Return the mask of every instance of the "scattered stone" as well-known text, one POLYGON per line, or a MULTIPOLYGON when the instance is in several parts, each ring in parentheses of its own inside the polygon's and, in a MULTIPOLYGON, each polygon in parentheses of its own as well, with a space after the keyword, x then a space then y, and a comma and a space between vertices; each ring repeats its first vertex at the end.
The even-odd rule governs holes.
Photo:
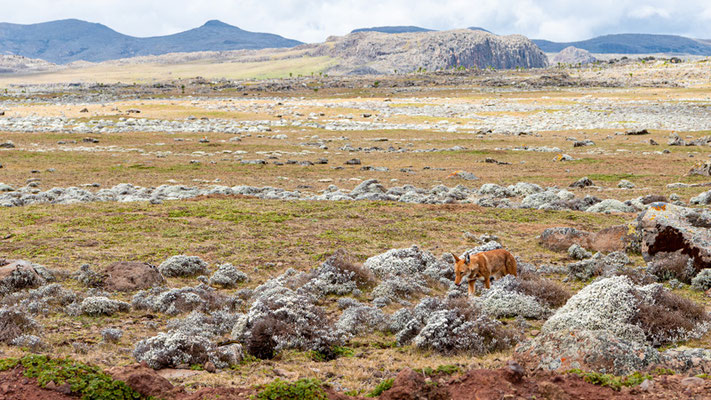
POLYGON ((0 148, 14 148, 16 147, 13 141, 7 140, 7 141, 0 143, 0 148))
POLYGON ((361 165, 361 160, 356 158, 348 160, 344 163, 347 165, 361 165))
POLYGON ((455 177, 470 181, 476 180, 480 179, 478 177, 471 173, 466 171, 456 171, 456 172, 450 175, 450 177, 455 177))
POLYGON ((627 180, 623 179, 618 182, 618 188, 628 189, 632 189, 636 187, 633 183, 627 180))
POLYGON ((587 177, 583 177, 577 181, 568 186, 574 188, 582 188, 590 186, 592 186, 595 184, 587 177))
POLYGON ((695 165, 688 173, 687 175, 691 176, 695 175, 706 176, 711 176, 711 163, 710 161, 706 161, 706 162, 695 165))
POLYGON ((626 130, 625 135, 646 135, 651 133, 646 129, 642 129, 640 130, 633 130, 627 131, 626 130))

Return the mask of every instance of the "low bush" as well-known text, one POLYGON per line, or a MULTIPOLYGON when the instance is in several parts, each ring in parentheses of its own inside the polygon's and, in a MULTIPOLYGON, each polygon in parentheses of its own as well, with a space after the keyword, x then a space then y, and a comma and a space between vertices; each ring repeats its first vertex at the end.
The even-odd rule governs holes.
POLYGON ((70 384, 71 392, 81 396, 82 400, 118 400, 141 399, 141 395, 130 387, 125 382, 115 380, 99 368, 68 359, 53 359, 43 355, 28 355, 18 359, 10 359, 0 360, 0 371, 8 370, 19 366, 24 369, 24 375, 29 378, 36 378, 40 387, 45 387, 51 382, 57 385, 70 384))
POLYGON ((571 295, 564 287, 552 280, 544 278, 532 273, 524 273, 520 275, 518 288, 521 293, 534 297, 544 304, 552 308, 558 308, 565 304, 571 295))
POLYGON ((324 390, 320 381, 316 379, 302 379, 289 383, 278 378, 263 387, 255 397, 259 400, 327 400, 328 398, 324 390))
POLYGON ((710 320, 703 306, 689 299, 680 296, 666 290, 662 289, 655 292, 652 296, 652 301, 640 301, 638 306, 639 310, 632 322, 641 327, 647 338, 655 347, 684 339, 686 334, 695 330, 701 324, 710 320))

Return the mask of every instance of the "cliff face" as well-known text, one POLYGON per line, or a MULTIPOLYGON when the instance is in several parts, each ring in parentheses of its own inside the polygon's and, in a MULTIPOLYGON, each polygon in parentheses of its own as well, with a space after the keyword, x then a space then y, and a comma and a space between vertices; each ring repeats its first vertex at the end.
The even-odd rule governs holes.
POLYGON ((499 36, 482 31, 462 30, 447 31, 388 34, 377 32, 364 32, 352 33, 342 37, 331 37, 324 43, 316 47, 313 54, 320 56, 325 55, 345 60, 337 69, 365 69, 379 73, 410 72, 423 68, 430 71, 461 66, 468 68, 485 68, 492 67, 497 69, 534 68, 544 67, 548 65, 547 57, 532 41, 522 35, 499 36))

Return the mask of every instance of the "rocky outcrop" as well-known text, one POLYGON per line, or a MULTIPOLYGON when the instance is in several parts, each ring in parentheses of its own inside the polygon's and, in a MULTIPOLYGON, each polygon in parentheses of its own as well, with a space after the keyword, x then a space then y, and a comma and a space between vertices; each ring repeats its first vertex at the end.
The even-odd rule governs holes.
POLYGON ((499 36, 482 31, 460 30, 451 31, 390 34, 375 32, 359 32, 340 37, 329 37, 325 43, 316 47, 312 54, 316 56, 329 56, 343 60, 342 64, 334 69, 343 71, 354 70, 358 68, 367 67, 379 73, 408 72, 424 69, 431 71, 461 67, 482 69, 492 67, 497 69, 530 68, 546 67, 548 63, 545 54, 529 39, 520 35, 499 36))
POLYGON ((586 50, 577 48, 573 46, 569 46, 562 50, 552 58, 552 62, 555 63, 575 65, 581 64, 587 64, 592 63, 598 60, 593 56, 586 50))
POLYGON ((702 269, 711 267, 711 215, 711 211, 688 208, 665 203, 652 203, 650 207, 640 215, 638 228, 642 236, 642 255, 647 263, 653 263, 658 260, 669 258, 670 253, 676 253, 682 256, 675 258, 684 265, 669 266, 669 270, 685 271, 684 275, 685 280, 692 277, 702 269))

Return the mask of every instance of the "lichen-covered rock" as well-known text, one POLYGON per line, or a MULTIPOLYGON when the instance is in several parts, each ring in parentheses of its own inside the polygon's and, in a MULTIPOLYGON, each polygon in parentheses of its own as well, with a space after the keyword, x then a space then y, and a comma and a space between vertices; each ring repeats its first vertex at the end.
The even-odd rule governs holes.
POLYGON ((81 313, 91 316, 98 316, 103 315, 110 316, 120 312, 127 312, 130 308, 130 304, 121 301, 113 300, 103 296, 92 296, 84 299, 81 304, 81 313))
POLYGON ((238 283, 245 281, 248 279, 247 275, 239 270, 231 264, 223 264, 218 267, 216 272, 211 276, 209 281, 211 285, 217 285, 226 288, 231 288, 237 286, 238 283))
POLYGON ((593 186, 595 184, 588 177, 584 177, 569 185, 569 187, 574 188, 584 188, 589 186, 593 186))
POLYGON ((144 290, 161 285, 166 281, 156 267, 150 264, 142 262, 120 261, 109 264, 102 272, 105 277, 103 281, 105 289, 112 291, 127 291, 144 290))
POLYGON ((169 289, 164 287, 141 291, 134 295, 132 299, 132 304, 135 309, 140 310, 150 310, 154 312, 161 312, 170 315, 176 315, 182 313, 196 310, 205 312, 218 309, 225 308, 231 309, 235 307, 239 300, 221 295, 213 288, 204 284, 193 287, 185 287, 178 289, 169 289))
POLYGON ((711 204, 711 190, 705 192, 703 192, 696 196, 691 198, 690 201, 691 204, 700 205, 707 205, 711 204))
POLYGON ((498 198, 502 198, 513 197, 514 193, 509 189, 505 187, 492 183, 488 183, 481 186, 478 193, 481 195, 492 196, 498 198))
POLYGON ((620 188, 627 189, 632 189, 636 187, 633 183, 628 180, 623 179, 619 181, 617 186, 620 188))
POLYGON ((605 213, 631 213, 636 211, 635 208, 615 199, 606 199, 592 206, 585 210, 586 212, 605 213))
POLYGON ((0 295, 11 293, 23 289, 41 286, 54 279, 53 274, 41 265, 22 260, 8 260, 0 259, 0 295))
POLYGON ((560 201, 560 199, 555 191, 545 191, 528 195, 522 200, 521 205, 522 208, 533 209, 539 209, 546 208, 548 205, 556 203, 560 201))
POLYGON ((208 273, 208 264, 196 256, 177 255, 169 258, 159 265, 158 269, 162 275, 169 277, 190 277, 208 273))
POLYGON ((547 371, 566 371, 573 369, 593 370, 597 372, 624 375, 644 369, 661 361, 658 351, 648 345, 621 340, 609 331, 601 330, 562 330, 540 335, 532 340, 522 343, 516 348, 515 359, 527 368, 540 369, 547 371))
MULTIPOLYGON (((711 211, 683 207, 665 203, 652 203, 648 209, 642 213, 638 219, 639 227, 642 237, 642 255, 647 263, 653 263, 659 257, 667 257, 669 253, 678 253, 689 258, 693 267, 693 271, 690 276, 672 276, 687 283, 697 273, 705 268, 711 268, 711 225, 711 211)), ((686 266, 686 261, 680 256, 673 268, 683 271, 686 266)))
POLYGON ((621 375, 646 368, 660 361, 660 354, 652 347, 702 336, 709 328, 709 317, 702 307, 671 294, 659 284, 635 286, 626 275, 599 280, 585 287, 574 296, 542 326, 542 334, 518 347, 516 351, 517 358, 532 368, 538 367, 549 370, 579 368, 621 375))
POLYGON ((691 168, 687 175, 692 176, 696 175, 705 176, 711 176, 711 162, 707 161, 695 165, 691 168))

